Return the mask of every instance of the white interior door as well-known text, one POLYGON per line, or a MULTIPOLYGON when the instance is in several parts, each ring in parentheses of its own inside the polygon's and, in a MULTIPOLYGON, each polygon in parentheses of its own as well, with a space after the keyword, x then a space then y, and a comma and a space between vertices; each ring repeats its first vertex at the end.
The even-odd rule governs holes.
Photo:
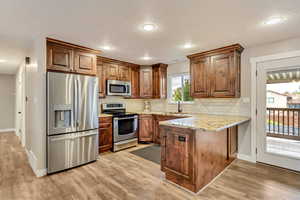
POLYGON ((267 73, 271 71, 284 70, 299 68, 300 66, 300 57, 276 60, 260 63, 257 66, 257 116, 257 161, 260 162, 293 170, 300 171, 300 158, 295 157, 281 154, 272 152, 267 148, 267 125, 266 127, 267 122, 266 115, 267 115, 266 108, 266 97, 267 91, 266 87, 267 79, 267 73))

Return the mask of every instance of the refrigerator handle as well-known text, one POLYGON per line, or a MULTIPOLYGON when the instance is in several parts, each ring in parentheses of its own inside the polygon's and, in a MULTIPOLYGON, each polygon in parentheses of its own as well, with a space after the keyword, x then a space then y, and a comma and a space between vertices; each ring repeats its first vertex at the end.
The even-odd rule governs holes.
POLYGON ((78 130, 78 107, 79 103, 78 94, 79 93, 78 90, 79 89, 78 86, 78 81, 76 76, 74 74, 74 98, 73 96, 74 102, 74 119, 76 130, 78 130))

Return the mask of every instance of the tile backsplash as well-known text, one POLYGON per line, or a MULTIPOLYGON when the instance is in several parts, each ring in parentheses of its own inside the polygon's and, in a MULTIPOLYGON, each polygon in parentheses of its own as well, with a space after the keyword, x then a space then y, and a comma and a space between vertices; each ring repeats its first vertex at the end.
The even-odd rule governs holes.
MULTIPOLYGON (((188 104, 182 104, 183 112, 198 113, 218 114, 239 115, 246 116, 250 116, 250 103, 249 98, 245 98, 216 99, 212 98, 206 99, 195 99, 194 103, 188 104)), ((101 99, 99 103, 117 102, 121 102, 126 104, 127 111, 144 111, 144 100, 140 99, 125 99, 121 97, 106 97, 105 99, 101 99)), ((146 100, 151 102, 151 111, 162 111, 164 112, 169 111, 173 112, 177 111, 177 104, 172 104, 167 101, 169 100, 153 99, 151 100, 146 100)))

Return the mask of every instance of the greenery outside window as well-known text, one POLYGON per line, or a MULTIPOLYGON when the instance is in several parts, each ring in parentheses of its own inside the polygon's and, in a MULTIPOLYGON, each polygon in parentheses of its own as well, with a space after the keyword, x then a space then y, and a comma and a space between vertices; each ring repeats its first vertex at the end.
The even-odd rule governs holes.
POLYGON ((180 101, 184 103, 191 103, 193 102, 193 98, 190 95, 190 89, 191 85, 190 80, 190 75, 188 74, 179 74, 181 75, 176 75, 170 76, 170 84, 169 92, 170 90, 169 96, 170 102, 173 103, 180 101))

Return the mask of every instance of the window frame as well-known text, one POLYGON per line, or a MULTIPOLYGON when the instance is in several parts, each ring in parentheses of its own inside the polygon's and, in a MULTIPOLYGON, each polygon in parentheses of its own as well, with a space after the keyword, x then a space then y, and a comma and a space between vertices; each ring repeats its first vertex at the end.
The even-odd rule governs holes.
POLYGON ((267 97, 267 103, 271 104, 275 103, 275 97, 267 97), (272 102, 268 101, 272 99, 272 102))
MULTIPOLYGON (((182 73, 180 73, 172 74, 168 75, 168 87, 167 91, 168 104, 177 104, 177 102, 176 101, 172 101, 172 80, 174 77, 178 77, 189 76, 189 78, 191 78, 190 73, 186 72, 182 73)), ((181 101, 181 104, 193 104, 195 103, 195 99, 192 100, 194 101, 181 101)))

